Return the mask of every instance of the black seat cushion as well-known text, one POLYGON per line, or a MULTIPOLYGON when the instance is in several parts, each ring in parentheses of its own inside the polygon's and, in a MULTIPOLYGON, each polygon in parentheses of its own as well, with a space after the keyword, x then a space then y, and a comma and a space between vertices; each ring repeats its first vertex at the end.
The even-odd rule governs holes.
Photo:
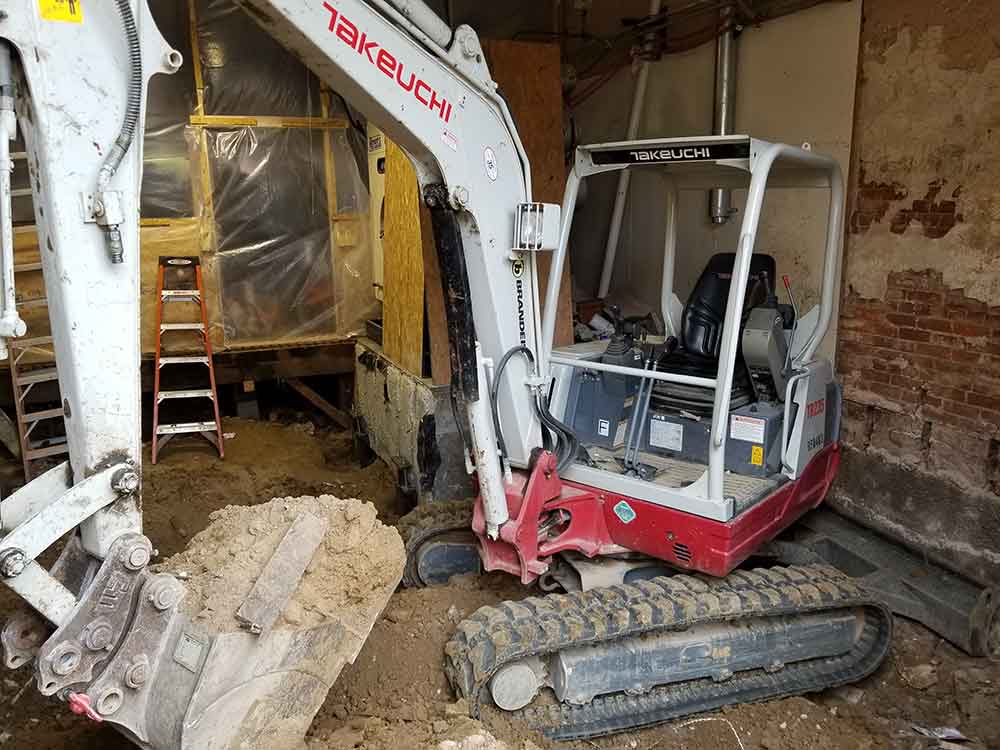
MULTIPOLYGON (((694 288, 684 309, 682 318, 680 348, 689 353, 714 360, 718 359, 732 274, 735 263, 735 253, 719 253, 710 259, 694 288)), ((776 265, 772 255, 758 254, 752 256, 744 314, 765 300, 769 289, 774 288, 776 265)))
MULTIPOLYGON (((679 346, 661 359, 659 370, 691 376, 716 378, 726 309, 735 259, 735 253, 719 253, 710 259, 694 288, 683 311, 679 346)), ((713 395, 711 390, 660 382, 654 387, 654 399, 660 406, 710 412, 713 395), (700 404, 703 409, 693 409, 700 404)), ((772 256, 759 254, 752 256, 747 292, 741 318, 741 323, 752 308, 764 302, 775 281, 776 265, 772 256)), ((753 392, 746 366, 738 351, 731 401, 733 409, 753 400, 753 392)))

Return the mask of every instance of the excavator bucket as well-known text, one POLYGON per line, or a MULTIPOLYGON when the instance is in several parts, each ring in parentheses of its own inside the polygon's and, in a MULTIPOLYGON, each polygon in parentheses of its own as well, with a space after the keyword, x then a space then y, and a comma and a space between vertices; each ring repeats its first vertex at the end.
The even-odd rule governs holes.
POLYGON ((325 496, 279 499, 254 507, 230 506, 213 514, 209 527, 194 538, 186 551, 151 569, 147 566, 152 547, 143 535, 124 535, 98 570, 72 616, 37 650, 36 675, 41 692, 65 698, 74 712, 114 725, 142 747, 156 750, 281 750, 301 747, 304 735, 343 667, 355 659, 380 612, 401 579, 404 563, 403 543, 395 530, 380 523, 371 504, 325 496))

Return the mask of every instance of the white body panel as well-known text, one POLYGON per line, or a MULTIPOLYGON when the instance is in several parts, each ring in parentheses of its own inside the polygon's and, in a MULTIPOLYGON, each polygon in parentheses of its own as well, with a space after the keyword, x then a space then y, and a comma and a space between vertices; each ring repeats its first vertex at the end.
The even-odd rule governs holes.
MULTIPOLYGON (((83 196, 93 193, 102 161, 118 135, 124 114, 128 81, 128 49, 117 10, 111 2, 86 4, 82 23, 42 20, 37 2, 0 0, 6 18, 0 24, 0 34, 17 48, 26 79, 17 102, 19 123, 26 143, 55 354, 57 359, 73 479, 77 482, 114 463, 129 461, 138 466, 141 458, 138 307, 139 271, 138 213, 142 160, 141 140, 132 146, 111 182, 111 190, 121 190, 125 220, 121 227, 125 248, 124 263, 110 264, 103 230, 96 224, 84 222, 83 196)), ((101 557, 115 537, 140 528, 140 515, 128 506, 96 513, 83 527, 86 548, 101 557)), ((144 0, 132 4, 141 39, 145 82, 162 69, 165 54, 171 50, 153 23, 144 0)))

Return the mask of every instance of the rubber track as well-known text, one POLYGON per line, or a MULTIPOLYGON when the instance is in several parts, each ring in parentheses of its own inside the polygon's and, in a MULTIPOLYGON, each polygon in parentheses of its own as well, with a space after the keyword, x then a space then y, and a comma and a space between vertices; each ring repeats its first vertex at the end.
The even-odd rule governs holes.
POLYGON ((400 519, 397 525, 397 529, 404 540, 406 553, 406 564, 404 569, 403 584, 408 588, 424 588, 427 584, 420 578, 417 567, 420 548, 437 536, 463 530, 469 531, 470 543, 476 543, 471 530, 474 500, 468 500, 433 502, 420 505, 400 519))
POLYGON ((737 571, 722 579, 705 579, 679 575, 565 595, 552 595, 483 607, 462 623, 446 648, 446 672, 457 694, 469 701, 473 717, 480 718, 484 704, 491 705, 488 682, 501 666, 524 657, 549 654, 568 647, 614 640, 657 631, 678 631, 702 624, 864 607, 867 620, 853 650, 844 656, 791 664, 772 674, 759 669, 740 672, 724 682, 702 679, 662 686, 640 695, 616 694, 599 697, 585 706, 558 704, 526 708, 508 715, 557 740, 583 739, 651 725, 735 703, 747 703, 817 691, 857 681, 872 673, 885 657, 891 641, 892 621, 889 611, 836 569, 823 565, 737 571))

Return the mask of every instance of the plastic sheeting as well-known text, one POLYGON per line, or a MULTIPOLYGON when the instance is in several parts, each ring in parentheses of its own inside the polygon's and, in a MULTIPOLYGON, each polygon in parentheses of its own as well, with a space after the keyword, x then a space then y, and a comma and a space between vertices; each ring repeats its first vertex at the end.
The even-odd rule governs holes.
MULTIPOLYGON (((365 221, 349 219, 331 226, 325 176, 323 140, 327 135, 324 130, 300 129, 241 128, 207 131, 216 223, 216 249, 226 345, 352 333, 360 328, 371 306, 371 259, 365 221)), ((352 204, 352 211, 367 211, 367 198, 350 149, 339 130, 333 132, 334 161, 338 165, 337 204, 352 204)))
POLYGON ((150 0, 150 8, 164 36, 184 55, 185 63, 177 75, 153 77, 148 98, 142 203, 142 218, 173 219, 192 216, 209 222, 213 213, 202 210, 200 167, 203 132, 215 227, 204 227, 202 236, 215 241, 180 250, 202 252, 207 281, 217 287, 224 347, 280 344, 297 340, 330 338, 360 332, 376 306, 372 283, 372 257, 367 218, 368 202, 367 180, 364 137, 354 134, 363 125, 340 98, 333 95, 328 116, 354 121, 349 129, 190 126, 197 102, 191 44, 190 11, 193 4, 203 89, 204 114, 220 117, 321 117, 320 85, 314 76, 229 0, 150 0), (336 195, 332 201, 328 196, 325 140, 329 138, 336 195), (335 222, 330 219, 329 203, 335 205, 335 222))
POLYGON ((268 35, 242 10, 234 6, 230 0, 197 0, 198 35, 205 91, 205 115, 246 115, 321 116, 318 81, 299 61, 268 35))
POLYGON ((194 216, 195 212, 192 190, 192 166, 190 134, 188 130, 189 116, 195 105, 195 88, 190 40, 188 7, 186 0, 150 0, 150 8, 163 35, 184 57, 184 64, 174 75, 155 75, 151 80, 147 100, 147 115, 144 146, 144 169, 141 202, 141 215, 145 218, 177 218, 194 216))

